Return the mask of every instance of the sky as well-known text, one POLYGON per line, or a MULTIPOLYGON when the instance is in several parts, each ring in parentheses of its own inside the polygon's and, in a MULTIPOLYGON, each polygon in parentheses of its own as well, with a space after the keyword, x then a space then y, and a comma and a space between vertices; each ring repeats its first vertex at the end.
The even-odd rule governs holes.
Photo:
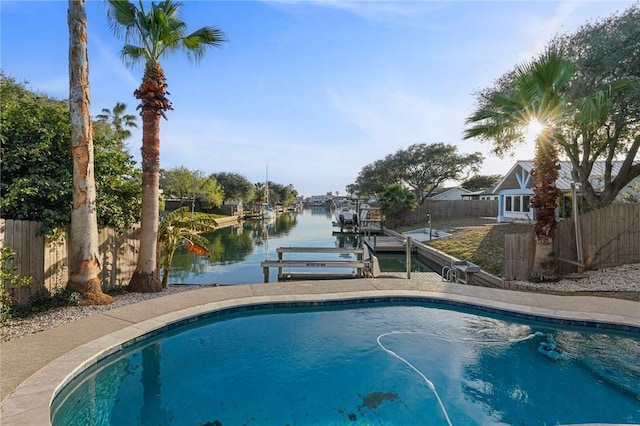
MULTIPOLYGON (((182 16, 190 32, 207 25, 222 29, 227 40, 220 48, 210 48, 199 63, 189 62, 183 53, 162 59, 173 109, 160 124, 161 168, 170 169, 182 166, 208 174, 226 172, 241 174, 254 183, 268 180, 297 188, 300 195, 345 194, 345 187, 354 182, 364 166, 417 143, 443 143, 457 146, 459 155, 482 151, 485 157, 480 174, 506 174, 516 161, 533 159, 533 146, 525 143, 511 155, 501 159, 489 154, 490 144, 463 138, 466 118, 474 112, 477 92, 492 85, 498 77, 540 54, 554 35, 574 32, 582 25, 620 13, 637 1, 515 1, 432 1, 426 0, 382 1, 307 0, 249 1, 182 1, 182 16)), ((0 6, 0 70, 35 91, 59 99, 68 99, 68 34, 66 1, 1 1, 0 6)), ((137 115, 133 93, 142 80, 143 66, 127 67, 119 55, 125 41, 115 36, 107 21, 107 1, 88 0, 87 5, 89 66, 92 116, 123 101, 129 113, 137 115)), ((140 163, 141 119, 127 143, 130 153, 140 163)))

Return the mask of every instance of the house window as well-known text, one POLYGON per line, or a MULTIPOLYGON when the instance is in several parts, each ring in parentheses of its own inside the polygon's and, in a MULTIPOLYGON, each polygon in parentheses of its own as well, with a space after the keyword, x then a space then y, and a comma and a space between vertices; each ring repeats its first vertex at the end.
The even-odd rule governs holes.
POLYGON ((512 211, 512 199, 510 196, 506 196, 508 197, 505 197, 505 211, 512 211))
POLYGON ((516 212, 520 212, 521 210, 521 197, 519 196, 514 196, 513 205, 513 211, 516 212))
POLYGON ((531 203, 530 196, 526 195, 522 198, 523 203, 522 208, 523 213, 524 212, 530 212, 530 205, 531 203))

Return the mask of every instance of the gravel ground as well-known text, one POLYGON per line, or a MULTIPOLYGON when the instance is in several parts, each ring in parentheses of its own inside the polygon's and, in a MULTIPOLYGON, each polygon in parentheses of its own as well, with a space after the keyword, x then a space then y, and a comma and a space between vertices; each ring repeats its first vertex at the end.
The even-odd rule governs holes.
POLYGON ((617 267, 605 268, 598 270, 584 272, 574 279, 563 279, 556 282, 533 283, 529 282, 511 281, 509 282, 536 289, 540 289, 549 290, 553 292, 564 292, 568 293, 585 292, 638 292, 640 295, 640 263, 623 265, 617 267))
MULTIPOLYGON (((640 264, 629 264, 611 268, 585 272, 582 278, 570 279, 564 279, 557 282, 546 283, 510 282, 521 286, 553 293, 568 294, 588 294, 600 296, 617 297, 640 301, 640 264)), ((126 293, 115 296, 115 302, 109 305, 93 306, 72 306, 59 308, 25 318, 17 318, 0 327, 0 342, 6 341, 42 331, 91 315, 153 298, 160 297, 184 291, 188 291, 202 287, 197 285, 170 286, 161 293, 126 293)))
POLYGON ((107 305, 94 305, 72 306, 62 307, 53 309, 24 318, 14 318, 7 324, 0 325, 0 343, 20 337, 53 328, 66 323, 88 316, 118 308, 127 305, 180 292, 191 290, 202 287, 197 285, 183 285, 181 286, 170 286, 161 292, 157 293, 126 293, 115 295, 115 299, 114 303, 107 305))

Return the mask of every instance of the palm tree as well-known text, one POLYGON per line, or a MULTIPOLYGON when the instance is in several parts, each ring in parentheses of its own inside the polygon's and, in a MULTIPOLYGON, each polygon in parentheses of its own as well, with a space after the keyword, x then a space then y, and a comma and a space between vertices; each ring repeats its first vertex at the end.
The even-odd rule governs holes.
POLYGON ((85 7, 85 0, 69 0, 68 23, 70 36, 69 43, 69 103, 71 123, 71 150, 73 165, 73 200, 71 208, 70 259, 69 288, 80 293, 81 297, 91 303, 100 304, 112 303, 113 299, 101 291, 100 269, 96 201, 96 189, 94 171, 93 139, 90 112, 87 40, 87 25, 85 7))
POLYGON ((536 122, 540 124, 540 131, 535 140, 535 164, 533 172, 533 193, 532 204, 536 212, 536 222, 535 226, 536 248, 534 262, 531 277, 533 281, 550 280, 558 277, 553 252, 553 241, 556 222, 555 210, 560 192, 555 185, 558 175, 556 166, 558 159, 557 144, 562 138, 557 126, 566 109, 564 91, 574 72, 574 65, 563 58, 559 51, 552 47, 548 49, 535 61, 517 67, 514 76, 514 85, 511 91, 505 94, 493 93, 488 100, 488 107, 478 110, 467 119, 466 123, 474 125, 465 131, 465 139, 475 137, 493 138, 497 141, 516 138, 522 139, 528 126, 536 122))
POLYGON ((166 213, 160 222, 158 233, 158 257, 163 270, 162 285, 163 289, 167 287, 168 278, 174 253, 180 247, 184 247, 195 253, 209 257, 210 255, 207 246, 208 240, 199 233, 203 232, 212 231, 216 228, 217 224, 214 219, 206 220, 189 218, 189 208, 183 206, 182 208, 166 213))
POLYGON ((415 195, 411 190, 404 187, 400 184, 393 184, 386 187, 379 201, 381 213, 386 216, 391 216, 404 210, 415 210, 417 206, 417 200, 415 195))
POLYGON ((116 34, 123 30, 125 34, 125 45, 121 53, 122 57, 134 63, 145 62, 145 70, 141 85, 133 94, 139 100, 143 125, 142 134, 142 201, 139 255, 137 265, 128 287, 130 291, 143 292, 157 292, 162 290, 157 271, 157 236, 159 221, 159 130, 160 118, 165 117, 165 111, 173 108, 167 97, 167 85, 163 69, 159 60, 173 52, 182 51, 186 53, 188 58, 196 61, 202 57, 207 47, 218 47, 225 41, 223 33, 214 27, 203 27, 190 34, 186 33, 186 24, 180 18, 179 14, 181 3, 175 3, 171 0, 167 0, 151 4, 150 10, 145 10, 141 0, 138 6, 126 0, 109 0, 109 19, 116 34))
POLYGON ((131 131, 127 128, 137 128, 136 116, 131 114, 125 114, 127 106, 125 103, 117 102, 113 109, 105 108, 102 109, 101 114, 96 115, 96 119, 109 124, 120 141, 121 149, 123 148, 123 141, 131 136, 131 131))

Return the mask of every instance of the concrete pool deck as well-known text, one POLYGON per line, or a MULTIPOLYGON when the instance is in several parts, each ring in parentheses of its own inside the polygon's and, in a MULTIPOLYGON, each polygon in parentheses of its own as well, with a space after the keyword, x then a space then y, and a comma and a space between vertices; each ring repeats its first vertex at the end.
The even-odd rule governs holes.
POLYGON ((128 342, 174 322, 229 308, 274 303, 320 302, 372 298, 420 298, 457 305, 470 305, 491 311, 507 311, 518 315, 533 316, 589 324, 610 324, 640 331, 640 302, 598 297, 578 296, 563 296, 479 287, 436 281, 378 278, 319 281, 305 281, 225 286, 195 289, 160 297, 92 315, 61 326, 0 344, 0 425, 9 426, 50 424, 50 405, 55 394, 64 384, 106 355, 115 352, 128 342))

